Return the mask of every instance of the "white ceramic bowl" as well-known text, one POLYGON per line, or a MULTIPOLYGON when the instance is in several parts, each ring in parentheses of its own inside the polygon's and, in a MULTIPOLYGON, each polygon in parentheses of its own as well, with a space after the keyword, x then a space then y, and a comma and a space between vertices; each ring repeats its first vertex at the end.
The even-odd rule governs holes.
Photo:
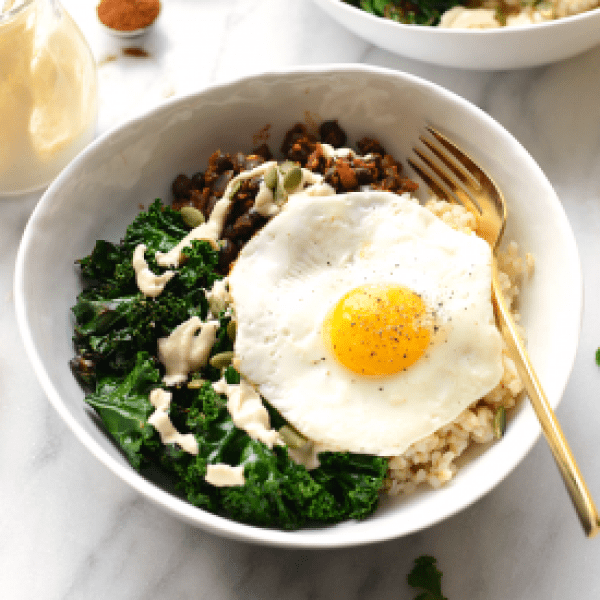
POLYGON ((404 160, 426 125, 434 124, 472 154, 503 188, 510 208, 507 238, 516 239, 523 248, 536 254, 536 275, 524 291, 522 302, 523 323, 528 330, 530 354, 553 407, 559 403, 575 358, 582 306, 582 277, 574 238, 561 204, 541 170, 518 142, 488 115, 454 94, 413 76, 377 68, 347 65, 318 67, 263 74, 212 87, 191 96, 176 99, 98 138, 61 173, 39 202, 25 230, 16 265, 15 294, 17 317, 24 342, 36 373, 52 404, 82 443, 107 467, 147 498, 190 523, 227 536, 268 544, 301 547, 329 547, 355 545, 401 536, 428 526, 468 506, 499 483, 522 459, 540 434, 538 424, 527 402, 522 403, 511 420, 504 438, 463 466, 454 480, 438 491, 426 491, 404 498, 387 498, 372 519, 320 529, 286 532, 243 525, 205 512, 173 496, 137 474, 94 422, 68 364, 73 352, 70 309, 81 286, 74 260, 89 253, 98 237, 117 241, 142 204, 147 205, 158 196, 168 201, 171 180, 180 172, 192 173, 203 167, 212 150, 247 151, 253 147, 252 137, 269 123, 273 149, 285 130, 298 121, 337 118, 349 134, 349 143, 365 135, 375 136, 396 156, 404 160))
POLYGON ((499 70, 538 66, 574 56, 600 43, 600 9, 596 9, 574 16, 532 25, 484 30, 452 29, 401 24, 376 16, 337 0, 314 0, 315 3, 341 24, 360 37, 377 46, 406 57, 449 67, 488 70, 499 70))

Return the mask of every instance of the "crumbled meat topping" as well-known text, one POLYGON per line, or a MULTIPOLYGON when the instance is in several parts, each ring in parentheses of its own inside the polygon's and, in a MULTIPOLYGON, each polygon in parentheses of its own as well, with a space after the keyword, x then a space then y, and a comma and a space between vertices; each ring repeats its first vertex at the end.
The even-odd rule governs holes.
MULTIPOLYGON (((337 193, 373 189, 398 193, 413 192, 418 188, 418 184, 404 176, 402 164, 388 153, 378 140, 365 137, 356 142, 357 153, 343 150, 347 142, 347 135, 335 119, 321 122, 317 129, 298 122, 286 132, 280 150, 284 158, 323 176, 325 182, 331 186, 337 193), (324 153, 323 144, 327 147, 328 151, 324 153), (331 149, 343 149, 337 153, 331 149)), ((172 181, 173 209, 178 210, 185 206, 194 206, 208 219, 216 203, 223 194, 229 182, 241 172, 250 170, 272 159, 273 155, 268 145, 264 142, 247 155, 241 152, 230 154, 217 150, 209 158, 206 171, 194 173, 191 177, 181 173, 172 181)), ((260 187, 261 176, 242 180, 232 196, 233 201, 224 225, 220 243, 219 258, 219 269, 222 274, 226 273, 243 245, 268 221, 268 217, 256 211, 254 202, 260 187)))

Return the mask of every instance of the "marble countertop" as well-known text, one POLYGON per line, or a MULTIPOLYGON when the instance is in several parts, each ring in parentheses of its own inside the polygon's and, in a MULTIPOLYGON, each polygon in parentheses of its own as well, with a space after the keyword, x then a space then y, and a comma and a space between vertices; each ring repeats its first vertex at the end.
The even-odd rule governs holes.
MULTIPOLYGON (((74 437, 47 401, 27 360, 14 317, 12 282, 15 256, 25 224, 40 194, 0 199, 0 541, 0 597, 12 600, 45 599, 209 599, 412 599, 416 594, 406 585, 406 575, 417 555, 434 554, 443 573, 443 591, 450 600, 591 599, 600 597, 600 539, 585 539, 545 442, 541 439, 518 468, 493 491, 465 511, 429 529, 401 539, 354 549, 299 551, 265 548, 216 537, 182 523, 142 498, 96 460, 74 437)), ((63 4, 83 29, 99 64, 99 133, 169 97, 198 89, 206 84, 276 67, 332 62, 358 62, 404 70, 441 84, 483 108, 515 135, 539 163, 561 198, 577 238, 585 277, 585 308, 578 360, 557 414, 594 497, 600 503, 600 437, 600 369, 593 358, 600 343, 600 178, 600 46, 572 59, 547 67, 509 72, 474 72, 435 67, 396 56, 369 45, 340 27, 308 0, 166 0, 158 24, 146 37, 125 41, 108 36, 95 21, 95 0, 63 0, 63 4), (141 44, 150 55, 145 58, 125 57, 120 47, 141 44)))

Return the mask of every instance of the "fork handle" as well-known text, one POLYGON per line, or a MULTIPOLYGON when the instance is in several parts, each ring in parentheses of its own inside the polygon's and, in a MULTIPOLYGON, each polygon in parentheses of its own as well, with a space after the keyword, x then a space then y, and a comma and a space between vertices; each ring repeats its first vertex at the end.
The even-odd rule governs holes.
POLYGON ((508 346, 509 354, 514 361, 518 373, 524 385, 543 432, 549 445, 579 519, 587 536, 591 538, 600 530, 600 524, 597 509, 581 474, 555 415, 547 399, 531 363, 525 348, 517 331, 513 320, 506 304, 495 272, 493 278, 492 287, 500 329, 508 346))

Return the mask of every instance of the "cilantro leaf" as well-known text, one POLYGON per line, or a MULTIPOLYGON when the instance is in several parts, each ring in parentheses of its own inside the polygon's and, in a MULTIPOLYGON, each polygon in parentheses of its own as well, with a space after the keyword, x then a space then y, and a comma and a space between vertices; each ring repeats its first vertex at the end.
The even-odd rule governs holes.
POLYGON ((423 591, 419 595, 415 597, 415 600, 448 600, 442 595, 441 584, 442 572, 437 569, 436 564, 436 559, 428 555, 424 555, 416 558, 413 568, 407 577, 407 581, 410 586, 423 591))
POLYGON ((600 349, 599 347, 596 351, 595 356, 596 364, 600 366, 600 349))

